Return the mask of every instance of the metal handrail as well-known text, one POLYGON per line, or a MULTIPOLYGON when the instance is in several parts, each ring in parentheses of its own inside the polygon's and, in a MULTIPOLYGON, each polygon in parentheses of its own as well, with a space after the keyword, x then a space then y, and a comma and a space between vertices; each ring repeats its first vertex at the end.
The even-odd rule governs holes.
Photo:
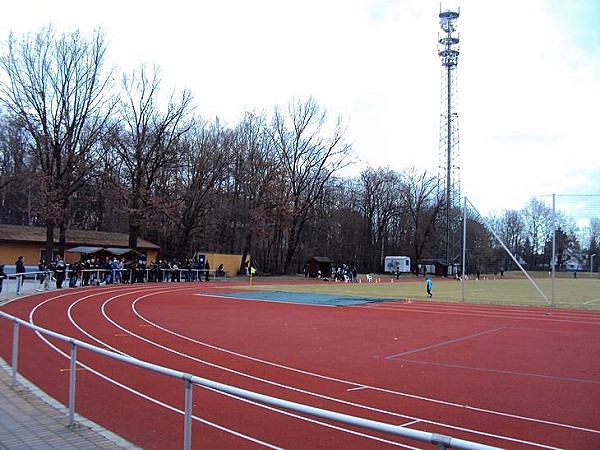
MULTIPOLYGON (((157 269, 143 268, 143 283, 151 282, 160 283, 165 283, 170 281, 170 276, 174 271, 179 273, 177 282, 196 282, 205 280, 207 276, 214 281, 223 277, 217 275, 217 269, 194 269, 190 268, 164 269, 166 268, 157 269), (162 273, 162 280, 150 281, 150 273, 157 270, 162 273), (185 275, 190 275, 189 280, 185 275)), ((12 273, 6 274, 7 291, 16 290, 10 286, 18 281, 22 283, 26 280, 40 281, 39 276, 43 276, 49 273, 54 277, 54 272, 50 270, 32 271, 20 273, 12 273)), ((134 279, 134 273, 141 269, 125 268, 118 269, 104 268, 91 268, 89 269, 78 269, 75 271, 79 274, 87 273, 94 276, 94 281, 100 281, 105 274, 110 274, 116 270, 122 274, 128 273, 130 281, 134 279)), ((68 283, 68 275, 74 270, 69 268, 65 270, 65 283, 68 283)), ((83 282, 82 277, 77 276, 77 286, 81 286, 83 282)))
POLYGON ((110 351, 95 346, 41 327, 0 311, 0 317, 13 321, 12 373, 12 384, 17 385, 18 363, 19 326, 24 326, 40 333, 69 343, 71 347, 70 362, 69 393, 69 426, 73 427, 75 420, 75 394, 77 355, 77 348, 82 348, 107 357, 116 360, 184 381, 185 396, 184 425, 184 443, 183 448, 187 450, 191 449, 192 391, 194 384, 245 399, 308 415, 418 441, 436 445, 438 450, 451 448, 469 450, 491 450, 499 448, 443 435, 417 430, 331 411, 277 398, 228 385, 110 351))

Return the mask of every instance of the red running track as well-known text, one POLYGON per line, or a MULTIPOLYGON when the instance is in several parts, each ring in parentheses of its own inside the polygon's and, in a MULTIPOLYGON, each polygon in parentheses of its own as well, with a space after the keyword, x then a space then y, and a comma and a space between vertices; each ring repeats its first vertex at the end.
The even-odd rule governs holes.
MULTIPOLYGON (((600 316, 599 312, 486 306, 419 301, 378 303, 348 307, 329 307, 216 297, 237 288, 231 283, 171 284, 122 286, 68 290, 22 298, 3 307, 3 311, 59 333, 144 360, 242 388, 330 410, 506 448, 600 448, 600 316)), ((183 381, 131 367, 80 349, 78 355, 76 411, 143 448, 181 448, 183 441, 183 381)), ((195 386, 192 440, 194 448, 378 448, 395 447, 422 448, 426 445, 264 407, 195 386)), ((52 340, 48 342, 21 327, 19 370, 24 376, 64 404, 68 403, 68 361, 59 351, 68 354, 68 345, 52 340)), ((11 360, 12 324, 3 319, 0 323, 0 355, 7 361, 11 360)))

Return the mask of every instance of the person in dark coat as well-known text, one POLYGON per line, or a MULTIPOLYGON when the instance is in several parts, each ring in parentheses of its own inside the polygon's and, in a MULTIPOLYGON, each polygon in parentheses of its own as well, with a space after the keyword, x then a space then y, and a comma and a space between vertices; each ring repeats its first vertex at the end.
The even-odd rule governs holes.
POLYGON ((65 263, 62 258, 62 257, 59 256, 56 262, 55 268, 56 280, 56 285, 57 289, 61 289, 66 277, 66 272, 67 268, 65 263))
POLYGON ((7 278, 7 277, 4 271, 4 265, 0 265, 0 293, 2 292, 3 282, 3 280, 7 278))
POLYGON ((23 275, 26 271, 25 267, 24 258, 23 256, 19 256, 16 262, 15 262, 16 283, 17 283, 16 290, 16 294, 21 296, 22 292, 22 286, 24 281, 24 277, 23 275))

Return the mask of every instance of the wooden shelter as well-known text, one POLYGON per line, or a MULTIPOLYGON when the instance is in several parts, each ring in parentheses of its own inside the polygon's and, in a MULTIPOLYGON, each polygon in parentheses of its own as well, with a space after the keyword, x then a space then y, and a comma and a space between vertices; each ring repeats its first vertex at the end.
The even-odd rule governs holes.
POLYGON ((448 265, 443 260, 439 259, 422 259, 418 267, 418 275, 434 274, 439 277, 448 277, 448 265))
POLYGON ((306 261, 308 268, 308 275, 313 278, 316 278, 320 273, 321 277, 331 277, 332 273, 332 266, 333 262, 330 258, 321 256, 316 256, 306 261))

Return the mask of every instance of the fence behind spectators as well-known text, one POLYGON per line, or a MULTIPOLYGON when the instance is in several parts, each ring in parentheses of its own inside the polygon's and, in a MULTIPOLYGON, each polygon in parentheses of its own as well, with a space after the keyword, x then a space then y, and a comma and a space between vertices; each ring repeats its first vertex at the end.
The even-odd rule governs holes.
MULTIPOLYGON (((193 269, 189 268, 173 269, 152 269, 148 268, 142 269, 137 268, 121 269, 103 269, 99 268, 75 270, 68 267, 62 288, 111 284, 147 283, 152 282, 160 283, 173 282, 198 282, 215 281, 225 278, 225 276, 217 276, 217 269, 193 269), (119 277, 114 276, 115 272, 119 273, 119 277)), ((18 274, 7 272, 0 294, 0 298, 7 295, 11 295, 17 293, 17 281, 21 280, 23 294, 44 290, 43 277, 48 274, 52 277, 49 284, 49 289, 54 289, 56 285, 56 273, 46 271, 29 271, 22 274, 18 274)))

